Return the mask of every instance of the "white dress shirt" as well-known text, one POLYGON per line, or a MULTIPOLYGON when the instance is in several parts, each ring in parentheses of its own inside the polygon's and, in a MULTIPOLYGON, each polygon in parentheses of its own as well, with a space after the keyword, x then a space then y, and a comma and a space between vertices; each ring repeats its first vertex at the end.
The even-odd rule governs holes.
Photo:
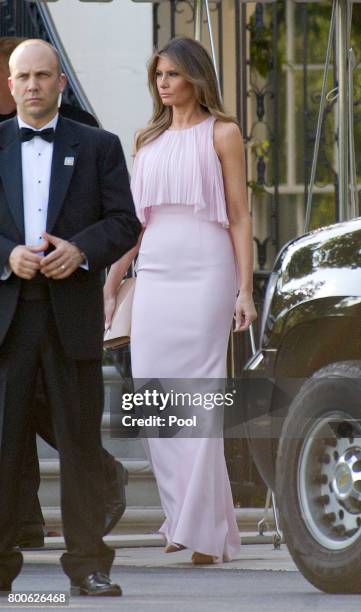
MULTIPOLYGON (((48 206, 50 189, 51 169, 54 145, 54 142, 48 142, 39 136, 35 136, 31 140, 21 143, 22 176, 23 194, 24 225, 25 233, 25 245, 30 246, 37 246, 43 242, 42 234, 46 229, 48 206)), ((41 130, 51 128, 55 130, 57 125, 59 113, 52 120, 41 128, 41 130)), ((12 273, 8 266, 5 266, 1 275, 0 280, 6 280, 12 273)), ((27 128, 34 129, 34 127, 25 123, 18 115, 17 120, 20 128, 27 128)), ((84 262, 81 267, 88 270, 88 264, 84 262)))
MULTIPOLYGON (((36 135, 32 140, 21 143, 23 197, 24 215, 25 244, 29 246, 36 246, 43 241, 41 236, 42 232, 46 230, 46 225, 49 195, 52 157, 53 153, 53 143, 49 143, 40 137, 36 135)), ((47 124, 40 129, 53 128, 55 130, 58 120, 59 115, 58 114, 47 124)), ((0 280, 6 280, 10 276, 12 272, 6 264, 1 275, 0 280)), ((17 118, 19 128, 23 127, 33 129, 34 127, 26 123, 18 115, 17 118)))
MULTIPOLYGON (((21 143, 22 171, 23 195, 25 242, 26 246, 38 246, 43 241, 42 234, 46 229, 47 216, 50 186, 51 168, 54 144, 53 142, 47 142, 39 136, 35 136, 32 140, 21 143)), ((58 113, 52 120, 41 128, 41 130, 51 128, 55 130, 58 120, 58 113)), ((18 116, 18 120, 19 128, 27 128, 34 129, 33 126, 28 125, 18 116)))

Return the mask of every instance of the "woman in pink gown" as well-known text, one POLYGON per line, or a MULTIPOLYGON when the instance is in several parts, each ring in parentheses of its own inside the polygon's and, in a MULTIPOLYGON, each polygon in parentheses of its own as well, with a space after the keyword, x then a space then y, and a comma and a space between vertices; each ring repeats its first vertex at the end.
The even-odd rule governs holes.
MULTIPOLYGON (((110 325, 114 309, 116 289, 135 255, 139 251, 136 288, 133 305, 131 343, 132 371, 134 379, 207 379, 225 379, 227 346, 234 312, 238 331, 247 329, 256 316, 252 295, 252 244, 251 223, 246 196, 245 167, 242 137, 236 121, 225 113, 218 92, 215 72, 209 55, 200 43, 186 38, 176 38, 154 56, 149 65, 149 86, 154 102, 154 113, 149 125, 137 134, 135 158, 131 185, 137 213, 145 229, 137 247, 112 266, 104 289, 106 326, 110 325)), ((238 552, 240 542, 224 455, 223 439, 219 437, 177 437, 147 439, 147 451, 155 474, 166 519, 160 530, 167 543, 166 552, 175 552, 184 548, 193 551, 193 563, 208 563, 230 559, 238 552)))

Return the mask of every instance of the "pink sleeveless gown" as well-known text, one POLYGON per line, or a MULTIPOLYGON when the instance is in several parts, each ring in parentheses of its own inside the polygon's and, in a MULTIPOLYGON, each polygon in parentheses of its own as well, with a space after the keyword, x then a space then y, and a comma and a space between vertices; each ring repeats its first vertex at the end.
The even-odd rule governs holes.
MULTIPOLYGON (((132 370, 134 379, 164 378, 188 378, 219 379, 225 377, 227 345, 234 311, 237 285, 234 253, 229 233, 221 166, 213 145, 214 117, 210 117, 195 126, 180 130, 168 130, 155 140, 142 148, 136 155, 132 179, 132 189, 138 217, 146 227, 139 254, 133 312, 131 342, 132 370)), ((192 550, 211 555, 220 560, 232 558, 239 551, 240 541, 224 454, 223 438, 184 438, 149 438, 146 444, 149 457, 155 475, 166 520, 160 530, 168 542, 174 542, 192 550)))

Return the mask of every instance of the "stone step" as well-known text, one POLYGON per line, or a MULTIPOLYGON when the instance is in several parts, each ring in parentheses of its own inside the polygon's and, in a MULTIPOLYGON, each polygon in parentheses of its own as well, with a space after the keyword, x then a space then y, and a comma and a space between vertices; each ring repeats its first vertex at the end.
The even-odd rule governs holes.
MULTIPOLYGON (((158 490, 154 476, 148 462, 144 460, 122 460, 123 464, 129 472, 129 482, 126 488, 126 493, 127 505, 137 507, 160 506, 160 502, 158 490)), ((60 507, 60 467, 58 459, 42 459, 40 463, 41 482, 39 496, 41 505, 47 507, 60 507)))
MULTIPOLYGON (((104 538, 104 540, 111 548, 137 548, 160 547, 164 547, 164 540, 160 534, 154 533, 141 533, 132 535, 120 534, 114 534, 112 533, 104 538)), ((241 532, 241 541, 243 545, 250 544, 273 544, 273 535, 271 532, 261 536, 256 532, 241 532)), ((65 546, 64 537, 45 537, 45 548, 48 550, 64 550, 65 546)), ((31 555, 31 551, 26 551, 26 559, 29 560, 29 555, 31 555)))
MULTIPOLYGON (((164 519, 164 515, 161 507, 134 507, 128 506, 122 518, 112 533, 113 535, 120 534, 136 535, 137 534, 156 534, 164 519)), ((264 517, 264 510, 261 508, 236 508, 235 511, 238 527, 241 532, 258 532, 257 527, 258 522, 264 517)), ((61 513, 59 507, 42 507, 45 521, 48 528, 61 530, 61 513)), ((272 512, 269 509, 267 516, 268 530, 274 530, 274 524, 272 512)))
MULTIPOLYGON (((103 413, 102 424, 102 438, 103 446, 112 454, 116 457, 122 457, 126 459, 146 459, 146 455, 143 444, 141 439, 135 438, 126 438, 112 437, 111 426, 111 420, 110 413, 107 411, 103 413)), ((57 451, 51 447, 43 440, 38 435, 37 439, 38 455, 40 460, 57 459, 58 455, 57 451)))

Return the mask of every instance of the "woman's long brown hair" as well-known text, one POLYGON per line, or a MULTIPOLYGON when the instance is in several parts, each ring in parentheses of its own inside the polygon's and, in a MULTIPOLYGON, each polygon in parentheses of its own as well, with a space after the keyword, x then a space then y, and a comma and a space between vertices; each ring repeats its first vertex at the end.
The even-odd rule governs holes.
POLYGON ((211 59, 206 49, 198 42, 188 37, 178 37, 171 40, 165 47, 153 54, 148 65, 148 85, 153 101, 153 114, 147 127, 140 130, 137 135, 135 145, 135 152, 148 143, 154 140, 172 125, 172 108, 164 105, 159 95, 156 82, 156 74, 159 58, 166 56, 185 79, 194 86, 195 95, 197 101, 203 109, 221 121, 238 123, 236 119, 225 112, 222 101, 219 94, 215 70, 211 59))

